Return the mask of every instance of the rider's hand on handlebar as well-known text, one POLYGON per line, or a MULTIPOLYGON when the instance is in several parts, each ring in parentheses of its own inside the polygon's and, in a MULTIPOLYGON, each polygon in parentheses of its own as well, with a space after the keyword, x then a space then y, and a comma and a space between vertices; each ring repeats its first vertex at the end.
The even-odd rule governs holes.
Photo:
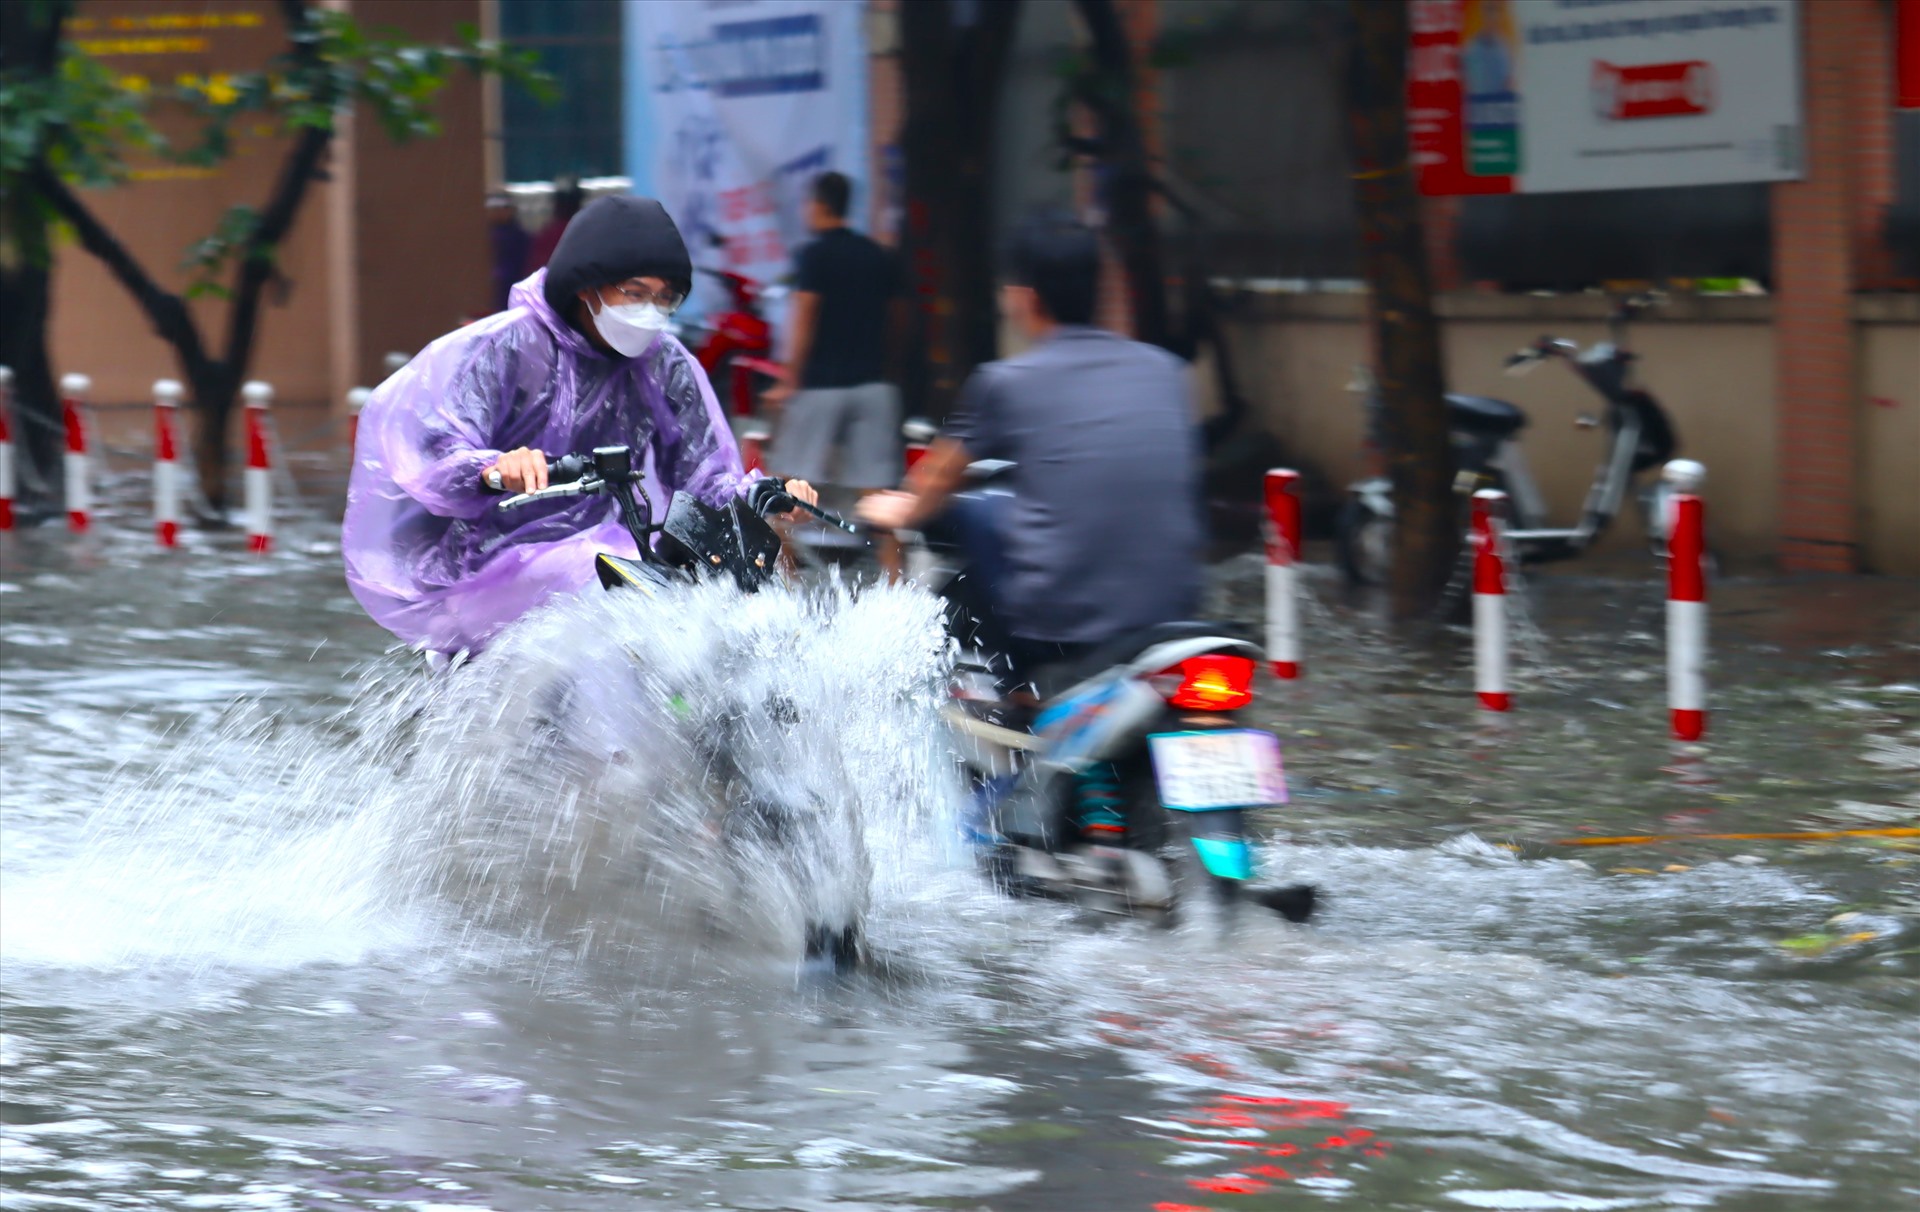
POLYGON ((502 491, 511 494, 535 492, 545 489, 549 483, 548 459, 541 451, 523 447, 506 453, 482 473, 482 483, 488 483, 488 473, 498 470, 502 491))
POLYGON ((872 526, 884 530, 896 530, 905 526, 917 502, 916 496, 912 492, 898 491, 884 491, 870 494, 861 500, 857 511, 858 517, 872 526))
POLYGON ((818 493, 808 482, 796 479, 783 481, 776 478, 766 478, 757 481, 750 487, 746 498, 750 508, 760 516, 793 522, 803 521, 807 515, 799 508, 798 501, 813 506, 818 506, 818 493))
MULTIPOLYGON (((816 489, 804 480, 790 479, 785 482, 785 491, 798 500, 810 505, 818 505, 819 495, 816 489)), ((797 518, 801 516, 797 509, 791 516, 797 518)))

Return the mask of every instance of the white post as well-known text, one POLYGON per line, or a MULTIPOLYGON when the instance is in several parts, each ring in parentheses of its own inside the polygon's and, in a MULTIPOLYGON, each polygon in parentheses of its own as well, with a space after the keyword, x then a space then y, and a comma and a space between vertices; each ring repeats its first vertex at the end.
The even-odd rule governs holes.
POLYGON ((1473 584, 1473 616, 1475 651, 1475 683, 1480 705, 1488 711, 1505 712, 1511 708, 1508 675, 1508 634, 1505 595, 1504 544, 1502 540, 1507 496, 1499 490, 1483 489, 1475 493, 1472 504, 1473 584))
POLYGON ((1707 722, 1705 677, 1707 613, 1703 500, 1696 494, 1704 482, 1705 468, 1692 460, 1676 460, 1665 466, 1664 477, 1673 490, 1668 538, 1668 584, 1667 607, 1668 653, 1668 690, 1671 732, 1674 740, 1693 741, 1703 738, 1707 722))
POLYGON ((62 377, 60 384, 61 401, 66 443, 63 465, 69 529, 77 534, 90 529, 92 505, 84 405, 91 388, 91 380, 85 374, 71 373, 62 377))
POLYGON ((14 514, 13 507, 17 489, 10 425, 14 375, 9 367, 0 366, 0 532, 13 530, 14 526, 14 514))
POLYGON ((153 479, 155 535, 161 548, 171 549, 177 546, 180 515, 180 498, 177 429, 178 406, 183 396, 183 386, 175 380, 164 379, 154 382, 152 389, 155 409, 155 457, 153 479))
POLYGON ((1299 494, 1299 472, 1288 469, 1270 469, 1264 477, 1264 495, 1267 514, 1266 575, 1267 620, 1266 647, 1274 676, 1288 681, 1300 675, 1300 649, 1298 633, 1298 570, 1302 533, 1302 512, 1299 494))
POLYGON ((273 397, 272 386, 260 381, 250 381, 241 388, 245 411, 248 458, 245 473, 245 507, 247 515, 249 551, 265 555, 271 548, 272 522, 272 489, 266 414, 273 397))
POLYGON ((360 415, 371 393, 370 389, 363 387, 356 387, 349 390, 346 395, 349 426, 349 453, 351 458, 357 449, 357 432, 360 415))

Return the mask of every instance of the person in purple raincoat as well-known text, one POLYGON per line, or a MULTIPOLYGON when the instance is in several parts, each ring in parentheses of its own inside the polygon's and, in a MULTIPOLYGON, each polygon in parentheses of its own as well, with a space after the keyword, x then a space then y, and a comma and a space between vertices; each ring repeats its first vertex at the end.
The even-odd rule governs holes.
MULTIPOLYGON (((447 655, 477 652, 501 629, 554 596, 593 583, 595 552, 637 555, 611 496, 601 494, 534 503, 508 513, 495 509, 501 494, 545 488, 548 458, 608 445, 627 445, 644 458, 648 491, 662 507, 673 491, 685 491, 716 507, 743 492, 750 481, 703 370, 666 328, 669 315, 691 289, 691 261, 676 226, 657 200, 613 195, 590 204, 570 223, 549 264, 513 287, 508 309, 442 336, 374 391, 361 414, 341 543, 351 592, 375 620, 415 648, 447 655)), ((803 501, 818 500, 810 486, 795 480, 787 490, 803 501)))

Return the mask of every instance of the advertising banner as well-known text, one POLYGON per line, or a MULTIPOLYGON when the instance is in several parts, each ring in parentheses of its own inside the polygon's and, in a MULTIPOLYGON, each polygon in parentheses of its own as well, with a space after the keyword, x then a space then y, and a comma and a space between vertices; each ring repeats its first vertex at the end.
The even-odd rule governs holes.
POLYGON ((1800 176, 1801 130, 1797 0, 1412 0, 1408 96, 1410 133, 1421 192, 1432 195, 1533 193, 1782 180, 1800 176))
MULTIPOLYGON (((698 266, 730 269, 768 283, 789 273, 793 250, 806 240, 802 207, 810 179, 829 168, 849 175, 860 191, 867 183, 866 57, 861 19, 865 6, 840 0, 627 0, 628 170, 636 192, 659 197, 679 226, 698 266)), ((712 290, 696 292, 695 303, 712 302, 712 290)))

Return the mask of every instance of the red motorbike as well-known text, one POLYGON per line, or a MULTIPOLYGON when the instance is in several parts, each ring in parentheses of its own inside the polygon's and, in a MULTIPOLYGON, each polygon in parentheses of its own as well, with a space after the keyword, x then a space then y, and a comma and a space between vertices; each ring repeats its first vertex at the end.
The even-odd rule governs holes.
POLYGON ((730 308, 709 313, 697 330, 688 332, 683 338, 723 399, 728 401, 731 414, 740 418, 752 415, 757 397, 780 374, 781 366, 772 359, 772 331, 760 308, 769 291, 756 281, 733 271, 701 268, 699 272, 719 278, 730 294, 730 308))
POLYGON ((747 470, 762 471, 762 450, 771 436, 771 425, 756 413, 755 405, 761 394, 776 382, 783 368, 772 356, 772 329, 761 310, 762 299, 784 287, 764 288, 758 281, 732 271, 702 268, 698 271, 719 279, 729 291, 730 307, 709 313, 701 323, 684 328, 679 335, 701 365, 732 418, 747 470))

